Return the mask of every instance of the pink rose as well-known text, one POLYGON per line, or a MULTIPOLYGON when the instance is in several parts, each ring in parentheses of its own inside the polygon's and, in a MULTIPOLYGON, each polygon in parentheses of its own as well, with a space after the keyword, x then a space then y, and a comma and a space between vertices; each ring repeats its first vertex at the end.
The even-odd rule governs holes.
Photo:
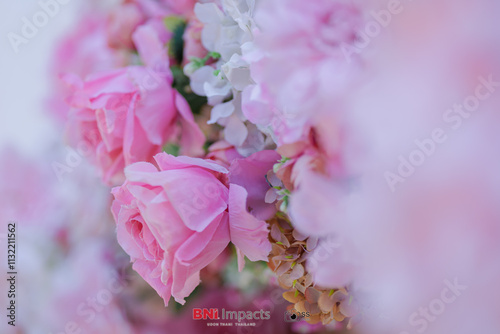
POLYGON ((240 159, 245 158, 239 154, 234 146, 224 140, 220 140, 213 144, 208 148, 209 152, 206 157, 226 166, 230 166, 231 162, 236 159, 240 159))
POLYGON ((131 66, 113 71, 103 72, 90 76, 84 82, 77 77, 66 76, 66 81, 72 85, 74 92, 69 101, 71 109, 67 126, 67 132, 70 143, 74 146, 86 146, 92 159, 99 167, 106 183, 121 183, 123 179, 123 167, 138 161, 151 161, 154 154, 161 152, 164 144, 170 140, 177 140, 179 124, 182 129, 180 144, 182 153, 193 155, 200 155, 205 138, 195 122, 189 106, 185 100, 172 86, 173 78, 169 68, 169 62, 163 39, 155 26, 147 24, 139 27, 133 35, 133 39, 145 66, 131 66))
MULTIPOLYGON (((173 11, 163 4, 153 0, 131 0, 123 3, 112 10, 108 16, 107 29, 107 36, 108 44, 114 48, 134 49, 134 42, 132 36, 137 27, 146 22, 149 25, 164 26, 163 18, 174 14, 173 11)), ((163 40, 167 34, 169 40, 171 37, 171 32, 165 31, 160 31, 164 36, 160 37, 163 40)))
POLYGON ((243 254, 253 261, 266 261, 271 248, 268 238, 268 228, 265 222, 256 218, 247 211, 247 191, 242 187, 228 182, 229 171, 224 167, 210 160, 187 157, 174 157, 163 152, 154 157, 159 168, 149 163, 141 162, 127 167, 125 171, 127 181, 121 186, 113 189, 114 200, 112 210, 117 226, 117 237, 120 244, 131 257, 134 269, 150 284, 167 303, 171 295, 178 302, 183 304, 185 299, 199 283, 201 270, 213 261, 226 247, 231 240, 237 246, 241 268, 243 254))
POLYGON ((127 61, 127 55, 109 47, 106 36, 107 22, 106 18, 101 14, 93 11, 91 15, 85 14, 79 22, 75 25, 76 29, 63 39, 56 49, 51 64, 51 72, 54 73, 54 91, 47 102, 48 108, 55 117, 61 122, 65 122, 67 118, 68 106, 60 96, 67 96, 70 92, 70 88, 61 81, 59 76, 68 73, 72 73, 81 77, 85 77, 89 74, 97 71, 110 70, 125 65, 127 61))
POLYGON ((138 5, 134 3, 124 3, 111 12, 108 18, 107 32, 108 42, 109 46, 115 48, 134 49, 134 44, 132 38, 132 34, 139 25, 144 22, 146 18, 138 5))

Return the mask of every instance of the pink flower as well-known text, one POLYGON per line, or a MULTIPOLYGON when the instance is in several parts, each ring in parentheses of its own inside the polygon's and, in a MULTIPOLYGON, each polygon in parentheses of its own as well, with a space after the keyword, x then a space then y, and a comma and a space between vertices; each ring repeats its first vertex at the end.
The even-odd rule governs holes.
POLYGON ((194 9, 194 5, 199 1, 195 0, 162 0, 162 4, 163 4, 172 11, 176 13, 177 14, 188 16, 192 15, 194 9))
POLYGON ((139 25, 144 22, 146 18, 138 5, 134 3, 124 3, 114 9, 109 15, 107 29, 108 44, 113 48, 134 49, 134 43, 132 39, 132 34, 139 25))
POLYGON ((201 270, 213 261, 226 247, 230 241, 234 242, 242 261, 242 253, 252 261, 265 260, 272 247, 267 239, 268 233, 266 222, 256 218, 247 211, 247 191, 241 186, 228 183, 228 169, 210 160, 187 157, 175 157, 164 153, 154 156, 159 169, 150 163, 140 162, 126 168, 127 181, 121 186, 113 189, 114 201, 111 209, 117 224, 117 235, 119 243, 131 257, 134 269, 150 284, 167 303, 171 295, 178 302, 183 304, 185 299, 199 283, 201 270))
POLYGON ((192 57, 196 57, 201 58, 205 57, 208 51, 204 47, 202 44, 201 37, 203 26, 203 24, 198 20, 196 16, 193 16, 189 21, 183 36, 184 42, 184 64, 188 63, 192 57))
POLYGON ((247 190, 248 194, 248 206, 252 214, 259 219, 267 220, 273 217, 276 212, 275 204, 265 202, 266 194, 270 189, 270 182, 266 178, 268 173, 278 161, 281 158, 279 154, 271 150, 259 151, 246 158, 240 155, 234 147, 225 141, 220 141, 215 143, 209 148, 210 152, 207 157, 223 165, 228 167, 230 171, 229 182, 235 184, 239 185, 247 190))
MULTIPOLYGON (((145 23, 162 27, 164 26, 163 18, 174 14, 174 10, 161 3, 154 0, 131 0, 123 3, 112 10, 109 15, 107 25, 107 34, 108 44, 114 48, 122 48, 132 50, 134 49, 134 42, 132 38, 135 29, 140 25, 145 23)), ((163 35, 168 35, 169 40, 172 32, 162 31, 163 35)), ((163 40, 165 36, 160 37, 163 40)))
POLYGON ((92 12, 92 14, 87 14, 74 26, 78 28, 69 34, 62 42, 56 50, 53 67, 57 74, 64 73, 73 73, 79 76, 84 77, 94 72, 116 68, 124 64, 126 59, 123 55, 110 48, 107 42, 106 35, 106 29, 108 29, 108 22, 104 16, 97 12, 92 12))
POLYGON ((270 189, 270 185, 266 180, 266 174, 281 157, 274 151, 269 150, 257 152, 245 159, 235 159, 232 163, 230 169, 231 173, 229 179, 231 183, 240 185, 248 191, 248 206, 252 208, 251 213, 258 218, 265 220, 272 218, 276 212, 276 208, 274 204, 270 203, 265 203, 266 192, 270 189))
POLYGON ((48 102, 50 111, 61 121, 66 121, 68 110, 67 105, 61 97, 66 96, 70 93, 70 89, 60 80, 58 76, 68 73, 72 73, 82 78, 97 71, 110 70, 125 65, 127 58, 124 54, 117 51, 109 47, 106 36, 107 22, 105 17, 101 13, 92 12, 92 15, 87 14, 75 25, 76 29, 65 38, 62 41, 55 51, 54 58, 51 69, 57 79, 55 83, 55 92, 48 102))
POLYGON ((251 63, 251 76, 258 85, 245 89, 243 111, 248 119, 261 126, 269 126, 275 131, 277 144, 290 143, 301 139, 306 135, 311 116, 317 111, 325 109, 332 111, 337 99, 355 83, 359 69, 359 61, 347 62, 342 46, 352 44, 356 39, 356 32, 362 22, 361 12, 351 1, 335 0, 321 0, 310 3, 299 0, 272 0, 264 2, 256 8, 255 19, 259 28, 255 33, 255 47, 244 54, 251 63), (258 102, 264 102, 265 106, 258 102))
POLYGON ((315 118, 311 118, 316 124, 309 132, 306 140, 280 146, 277 151, 288 160, 279 166, 277 174, 287 189, 291 192, 288 212, 296 228, 306 235, 323 236, 329 233, 336 232, 341 219, 346 201, 351 193, 352 183, 356 179, 359 168, 353 163, 354 157, 359 150, 352 137, 348 123, 342 116, 331 113, 318 113, 315 118))
POLYGON ((178 124, 183 128, 180 142, 181 152, 193 155, 201 155, 204 136, 196 124, 188 104, 180 94, 171 86, 173 78, 169 68, 169 63, 162 35, 154 24, 140 26, 133 35, 133 39, 145 66, 132 66, 112 71, 98 73, 89 77, 84 81, 68 75, 65 80, 72 85, 74 92, 69 101, 71 108, 67 130, 70 145, 78 146, 84 144, 92 152, 91 157, 99 167, 106 183, 121 183, 123 179, 123 167, 138 161, 151 161, 154 154, 161 152, 163 145, 169 140, 176 140, 178 135, 178 124))
MULTIPOLYGON (((335 192, 335 186, 305 175, 303 184, 293 196, 290 206, 295 225, 313 232, 335 235, 334 244, 322 239, 307 261, 316 283, 322 286, 333 286, 351 281, 356 289, 363 290, 360 299, 368 305, 359 332, 380 333, 444 333, 498 332, 500 325, 494 314, 500 308, 497 284, 500 268, 494 254, 498 254, 499 248, 498 171, 500 160, 493 143, 498 141, 498 130, 492 131, 498 125, 498 95, 482 102, 457 128, 442 115, 450 114, 448 108, 471 99, 478 85, 477 77, 490 72, 498 79, 498 65, 490 61, 490 56, 498 53, 490 50, 491 40, 485 36, 472 40, 457 33, 464 27, 459 17, 467 16, 479 25, 489 20, 472 9, 478 3, 438 1, 431 4, 421 4, 392 23, 388 30, 427 33, 426 39, 408 38, 408 34, 397 34, 397 39, 382 40, 386 49, 377 50, 381 57, 371 64, 374 75, 361 94, 347 96, 343 104, 349 106, 350 136, 358 138, 364 147, 355 167, 346 162, 349 178, 335 182, 348 192, 335 192), (420 21, 445 4, 440 10, 452 13, 445 18, 431 18, 432 23, 439 22, 440 30, 413 29, 420 21), (431 140, 431 133, 436 130, 444 132, 446 142, 431 140), (410 154, 421 154, 425 162, 408 162, 410 154), (399 177, 396 185, 383 176, 389 172, 399 177), (415 59, 425 59, 425 65, 413 67, 415 59), (402 46, 393 58, 393 45, 402 46), (400 59, 397 65, 387 59, 400 59), (444 94, 438 87, 448 87, 444 94), (427 149, 421 149, 425 141, 427 149), (451 55, 459 55, 457 60, 451 55)), ((492 7, 484 6, 483 10, 495 12, 492 7)))
POLYGON ((230 166, 232 161, 238 159, 243 159, 244 157, 238 153, 235 147, 229 143, 223 140, 219 140, 213 144, 208 148, 209 152, 206 157, 207 159, 211 159, 226 167, 230 166))

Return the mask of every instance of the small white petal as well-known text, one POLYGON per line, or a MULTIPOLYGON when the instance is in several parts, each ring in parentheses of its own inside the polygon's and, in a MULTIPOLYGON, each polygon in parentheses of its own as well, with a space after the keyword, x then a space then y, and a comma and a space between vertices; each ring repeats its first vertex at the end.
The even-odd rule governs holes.
POLYGON ((218 119, 225 118, 231 116, 235 109, 233 104, 232 101, 230 101, 225 103, 219 104, 214 107, 211 112, 211 117, 209 121, 207 123, 209 124, 213 124, 220 120, 218 119))
POLYGON ((225 129, 224 130, 224 134, 225 140, 234 146, 237 147, 241 146, 247 137, 248 135, 248 131, 244 123, 235 116, 230 117, 225 129))

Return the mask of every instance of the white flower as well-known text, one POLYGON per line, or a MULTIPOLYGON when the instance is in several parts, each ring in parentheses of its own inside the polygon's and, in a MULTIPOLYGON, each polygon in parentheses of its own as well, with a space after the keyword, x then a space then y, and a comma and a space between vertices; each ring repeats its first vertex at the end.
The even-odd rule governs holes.
POLYGON ((239 91, 243 91, 247 86, 254 83, 251 78, 249 66, 247 62, 238 54, 234 54, 227 63, 221 66, 221 68, 229 82, 232 84, 233 88, 239 91))
POLYGON ((251 30, 254 25, 252 17, 255 4, 255 0, 222 0, 224 12, 214 3, 196 4, 195 9, 195 13, 198 18, 204 25, 202 33, 202 43, 207 50, 220 53, 223 61, 227 62, 231 58, 233 54, 241 54, 241 45, 252 40, 252 34, 251 30))
POLYGON ((253 35, 252 31, 255 26, 253 18, 255 0, 222 0, 222 9, 214 3, 198 3, 195 7, 195 14, 204 25, 202 32, 202 42, 205 48, 211 52, 220 54, 220 59, 214 64, 210 66, 204 66, 196 70, 196 66, 187 65, 186 74, 190 76, 192 89, 197 95, 207 96, 209 105, 214 106, 208 124, 216 123, 224 127, 224 139, 236 148, 241 155, 248 156, 267 147, 274 144, 257 126, 248 122, 241 111, 241 92, 246 88, 255 83, 251 80, 249 65, 242 54, 251 54, 253 35), (232 92, 233 99, 227 101, 232 92))
POLYGON ((210 66, 204 66, 193 72, 191 76, 191 87, 194 93, 201 96, 206 96, 210 105, 214 106, 223 102, 224 99, 228 97, 231 90, 231 83, 223 77, 221 73, 215 74, 215 69, 210 66))

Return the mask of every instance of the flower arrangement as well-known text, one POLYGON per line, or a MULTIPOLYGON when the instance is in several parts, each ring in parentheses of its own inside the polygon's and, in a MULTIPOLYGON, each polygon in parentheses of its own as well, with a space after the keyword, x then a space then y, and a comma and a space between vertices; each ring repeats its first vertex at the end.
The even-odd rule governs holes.
POLYGON ((486 14, 474 10, 495 7, 485 0, 479 5, 466 0, 426 2, 321 0, 130 0, 83 19, 57 50, 58 97, 64 96, 66 103, 53 103, 54 115, 64 123, 66 141, 75 148, 85 143, 86 157, 113 195, 109 207, 116 225, 116 239, 132 264, 132 268, 163 300, 164 305, 185 305, 201 286, 210 287, 214 273, 223 282, 226 268, 236 264, 240 275, 267 267, 264 287, 278 287, 287 311, 298 314, 305 325, 294 324, 297 331, 343 330, 404 333, 428 331, 466 333, 482 327, 482 333, 494 333, 500 325, 484 311, 469 311, 477 317, 475 327, 461 326, 459 306, 446 301, 446 291, 456 292, 457 303, 488 303, 490 311, 499 309, 497 292, 489 303, 486 291, 500 275, 499 263, 489 265, 492 252, 498 252, 498 178, 483 178, 500 165, 499 155, 488 143, 498 139, 496 82, 499 66, 498 50, 490 47, 499 41, 498 29, 472 29, 486 14), (471 23, 468 30, 458 18, 467 15, 471 23), (481 271, 482 280, 472 273, 481 271), (462 105, 449 109, 458 100, 462 105))

